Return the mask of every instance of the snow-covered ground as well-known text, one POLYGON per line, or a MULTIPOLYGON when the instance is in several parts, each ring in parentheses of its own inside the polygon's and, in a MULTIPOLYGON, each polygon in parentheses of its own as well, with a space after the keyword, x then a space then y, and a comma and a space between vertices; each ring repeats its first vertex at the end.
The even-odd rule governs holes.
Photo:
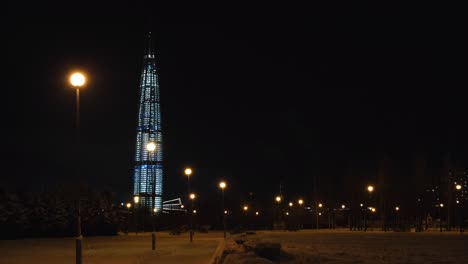
MULTIPOLYGON (((462 234, 455 232, 442 232, 404 233, 375 231, 369 232, 355 231, 303 230, 296 232, 270 231, 257 231, 256 235, 246 235, 242 239, 275 242, 279 242, 284 253, 279 262, 281 263, 377 263, 468 263, 468 234, 462 234)), ((227 243, 227 247, 233 248, 239 253, 234 253, 226 259, 225 264, 242 263, 273 263, 250 254, 242 253, 242 247, 232 243, 227 243)))
MULTIPOLYGON (((223 236, 221 232, 211 232, 206 234, 196 233, 194 239, 193 243, 190 243, 188 233, 177 236, 169 235, 168 232, 158 232, 156 236, 156 252, 151 251, 151 237, 149 233, 135 235, 134 233, 127 236, 103 237, 85 237, 83 241, 83 264, 94 264, 109 263, 118 264, 122 263, 129 264, 172 263, 182 263, 186 264, 195 263, 208 263, 213 255, 223 236)), ((39 264, 45 263, 52 264, 71 264, 75 263, 75 250, 73 238, 58 238, 55 239, 0 240, 0 263, 5 264, 28 264, 32 263, 39 264)))

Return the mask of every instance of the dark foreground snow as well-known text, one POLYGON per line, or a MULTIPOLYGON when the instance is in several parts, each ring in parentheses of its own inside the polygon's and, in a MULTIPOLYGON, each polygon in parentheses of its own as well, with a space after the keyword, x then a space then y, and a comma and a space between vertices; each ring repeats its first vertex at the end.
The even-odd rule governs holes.
POLYGON ((384 263, 468 263, 468 234, 461 235, 455 232, 445 232, 441 233, 435 232, 415 233, 375 232, 328 231, 302 230, 304 231, 293 232, 271 231, 259 232, 255 235, 249 235, 239 236, 226 243, 226 252, 231 252, 224 257, 224 264, 251 263, 327 263, 331 264, 338 263, 373 263, 377 264, 384 263), (257 256, 251 252, 245 254, 243 248, 233 241, 243 239, 250 242, 260 241, 281 242, 281 256, 279 260, 271 261, 257 256))

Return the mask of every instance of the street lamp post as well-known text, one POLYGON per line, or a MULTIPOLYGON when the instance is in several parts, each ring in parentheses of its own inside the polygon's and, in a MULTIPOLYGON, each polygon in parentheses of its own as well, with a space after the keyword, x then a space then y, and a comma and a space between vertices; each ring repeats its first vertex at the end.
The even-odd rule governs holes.
POLYGON ((155 250, 155 218, 156 209, 155 204, 155 187, 156 175, 153 162, 154 158, 154 154, 156 149, 156 144, 152 142, 149 142, 146 147, 147 151, 148 151, 149 161, 149 165, 151 166, 152 170, 151 169, 152 175, 152 207, 151 211, 152 217, 152 250, 155 250))
POLYGON ((280 221, 280 214, 281 216, 280 204, 282 199, 281 196, 276 196, 275 200, 277 203, 277 210, 278 220, 278 224, 280 221))
MULTIPOLYGON (((463 205, 463 201, 464 197, 462 197, 458 192, 456 198, 456 202, 458 205, 460 214, 459 219, 460 217, 460 224, 459 229, 460 233, 463 233, 464 231, 464 218, 463 205)), ((457 191, 457 192, 461 191, 462 187, 462 185, 460 184, 456 184, 455 188, 457 191)))
MULTIPOLYGON (((373 185, 369 185, 367 186, 368 196, 369 194, 368 203, 370 207, 371 205, 372 194, 374 190, 374 186, 373 185)), ((367 230, 368 222, 367 224, 368 218, 367 220, 368 216, 368 210, 366 210, 365 213, 364 226, 365 224, 364 229, 364 231, 368 231, 367 230)))
POLYGON ((443 202, 442 204, 441 202, 439 205, 439 214, 440 212, 439 219, 440 219, 439 226, 439 230, 440 232, 444 231, 442 229, 442 209, 444 206, 443 202))
POLYGON ((193 222, 192 217, 193 219, 193 213, 197 211, 194 211, 193 208, 194 200, 196 197, 197 196, 193 193, 191 193, 189 197, 191 201, 190 219, 190 242, 194 241, 193 240, 193 222))
POLYGON ((126 206, 128 210, 127 213, 127 221, 125 230, 125 234, 128 235, 128 230, 130 225, 129 221, 130 223, 130 213, 131 203, 127 203, 126 206))
MULTIPOLYGON (((187 194, 189 197, 190 199, 191 193, 190 182, 190 178, 192 173, 192 169, 190 168, 185 168, 184 173, 186 175, 187 179, 187 194)), ((192 201, 192 205, 188 214, 189 228, 190 237, 190 241, 192 241, 192 223, 191 225, 192 219, 193 207, 193 203, 192 201)))
POLYGON ((224 238, 226 238, 226 217, 224 201, 224 189, 225 189, 227 185, 226 182, 222 181, 219 184, 220 189, 221 187, 222 193, 222 204, 223 222, 223 226, 224 238))
POLYGON ((401 207, 397 206, 394 208, 395 212, 395 221, 394 228, 395 230, 398 226, 398 229, 400 229, 400 213, 399 215, 400 208, 401 207))
POLYGON ((303 217, 304 211, 303 206, 302 208, 304 202, 303 199, 299 199, 298 202, 299 206, 298 213, 298 220, 299 228, 302 229, 303 227, 303 217))
POLYGON ((138 216, 137 218, 138 210, 137 206, 139 203, 139 196, 134 196, 134 212, 135 228, 135 232, 137 236, 138 232, 138 216))
POLYGON ((322 208, 323 206, 323 204, 322 203, 318 203, 316 200, 316 228, 318 231, 319 227, 319 215, 322 215, 319 212, 319 208, 322 208))
MULTIPOLYGON (((79 129, 80 113, 80 88, 83 87, 86 82, 86 78, 81 72, 76 72, 71 75, 69 80, 71 85, 72 85, 76 92, 76 136, 76 147, 75 151, 76 156, 75 158, 77 166, 76 169, 76 175, 78 179, 79 177, 79 133, 80 127, 79 129)), ((81 228, 81 221, 80 198, 80 187, 78 183, 77 206, 77 236, 75 241, 76 257, 76 264, 82 264, 82 240, 83 240, 81 228)))

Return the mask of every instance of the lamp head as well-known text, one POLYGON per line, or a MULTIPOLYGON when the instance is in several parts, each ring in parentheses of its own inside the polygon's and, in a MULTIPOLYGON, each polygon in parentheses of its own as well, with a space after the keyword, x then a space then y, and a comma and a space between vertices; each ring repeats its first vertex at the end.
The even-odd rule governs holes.
POLYGON ((76 72, 71 75, 69 80, 71 85, 74 87, 78 88, 82 87, 85 83, 86 82, 86 78, 85 78, 84 74, 83 74, 79 72, 76 72))
POLYGON ((152 152, 156 150, 156 144, 152 142, 149 142, 146 146, 147 151, 152 152))
POLYGON ((223 181, 219 183, 219 187, 224 190, 225 189, 227 185, 226 182, 223 181))

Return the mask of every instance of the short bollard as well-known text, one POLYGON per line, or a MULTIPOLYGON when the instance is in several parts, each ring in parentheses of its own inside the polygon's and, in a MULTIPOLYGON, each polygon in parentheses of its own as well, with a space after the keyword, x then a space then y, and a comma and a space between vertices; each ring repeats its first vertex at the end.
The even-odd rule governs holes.
POLYGON ((152 233, 152 250, 155 250, 155 240, 156 236, 155 238, 155 233, 152 233))

